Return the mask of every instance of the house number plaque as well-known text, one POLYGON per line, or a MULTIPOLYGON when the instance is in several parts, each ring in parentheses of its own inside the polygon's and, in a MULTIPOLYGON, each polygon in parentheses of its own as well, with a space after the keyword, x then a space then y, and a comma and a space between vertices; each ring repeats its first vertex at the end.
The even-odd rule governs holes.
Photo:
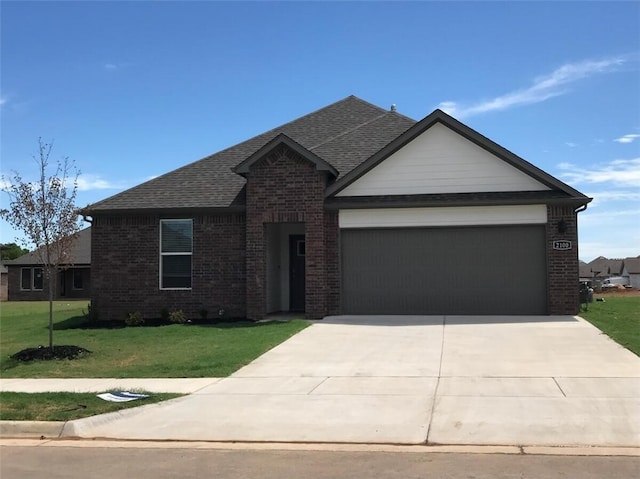
POLYGON ((572 242, 567 240, 557 240, 553 242, 553 249, 562 251, 571 250, 572 248, 572 242))

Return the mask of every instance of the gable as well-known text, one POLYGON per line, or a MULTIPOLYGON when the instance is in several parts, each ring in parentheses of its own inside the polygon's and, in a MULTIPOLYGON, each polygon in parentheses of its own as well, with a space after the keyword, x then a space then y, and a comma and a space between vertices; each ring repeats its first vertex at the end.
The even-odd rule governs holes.
POLYGON ((341 191, 336 196, 404 195, 423 194, 493 192, 526 191, 545 191, 551 189, 542 183, 439 122, 436 122, 419 135, 341 191))
POLYGON ((234 172, 243 176, 248 175, 253 166, 264 162, 271 163, 286 154, 287 150, 294 152, 294 157, 298 157, 303 159, 314 165, 315 169, 319 171, 324 171, 336 177, 338 174, 337 170, 317 155, 301 146, 286 135, 281 133, 251 156, 237 166, 233 168, 234 172))

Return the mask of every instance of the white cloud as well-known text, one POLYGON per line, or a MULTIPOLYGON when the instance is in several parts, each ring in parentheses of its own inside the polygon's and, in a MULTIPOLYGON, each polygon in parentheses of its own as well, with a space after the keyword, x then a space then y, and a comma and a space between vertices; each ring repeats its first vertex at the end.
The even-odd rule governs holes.
POLYGON ((574 148, 578 146, 578 144, 573 142, 565 142, 565 145, 569 147, 574 148))
POLYGON ((117 69, 119 67, 115 64, 111 63, 107 63, 103 65, 103 68, 108 71, 112 71, 117 69))
POLYGON ((631 143, 632 143, 635 139, 640 138, 640 134, 626 134, 619 138, 613 140, 613 141, 624 144, 631 143))
POLYGON ((560 176, 566 181, 573 184, 595 184, 611 182, 614 186, 628 186, 637 187, 640 183, 640 158, 634 158, 632 159, 623 159, 615 160, 593 168, 582 168, 569 163, 562 163, 557 166, 564 171, 560 176))
POLYGON ((0 106, 4 105, 7 101, 6 97, 2 96, 0 96, 0 106))
POLYGON ((640 191, 636 190, 609 190, 605 191, 585 192, 585 195, 593 198, 593 200, 589 207, 600 205, 602 203, 613 201, 640 202, 640 191))
POLYGON ((575 63, 569 63, 561 66, 549 74, 535 78, 532 85, 527 88, 521 89, 469 106, 460 106, 457 102, 451 101, 442 102, 438 107, 444 111, 459 118, 467 117, 487 112, 504 110, 512 107, 542 102, 546 100, 567 93, 569 85, 579 80, 601 73, 613 72, 627 61, 625 57, 619 56, 600 60, 587 60, 575 63))
POLYGON ((78 191, 106 190, 104 189, 121 189, 125 186, 120 182, 111 182, 100 177, 95 175, 83 175, 79 176, 77 183, 78 183, 78 191))
POLYGON ((620 210, 613 210, 594 212, 590 212, 589 209, 584 213, 580 215, 581 221, 596 221, 600 224, 603 220, 606 221, 618 221, 622 217, 640 217, 640 208, 634 208, 636 209, 620 210))

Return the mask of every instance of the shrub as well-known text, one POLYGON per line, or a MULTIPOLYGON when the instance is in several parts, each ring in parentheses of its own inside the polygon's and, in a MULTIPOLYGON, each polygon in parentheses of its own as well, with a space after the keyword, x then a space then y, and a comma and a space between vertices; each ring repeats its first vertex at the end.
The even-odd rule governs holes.
POLYGON ((169 315, 169 320, 171 323, 178 324, 183 324, 187 322, 187 319, 185 313, 181 310, 174 310, 176 311, 172 311, 169 315))
POLYGON ((88 303, 87 313, 83 312, 85 319, 89 322, 94 323, 98 322, 99 316, 98 318, 98 313, 97 308, 94 307, 92 303, 88 303))
POLYGON ((140 326, 144 324, 144 319, 142 315, 139 311, 135 311, 137 312, 129 313, 126 318, 124 323, 128 326, 140 326))
POLYGON ((168 322, 170 316, 169 309, 165 307, 166 308, 162 308, 160 312, 160 317, 163 322, 168 322))

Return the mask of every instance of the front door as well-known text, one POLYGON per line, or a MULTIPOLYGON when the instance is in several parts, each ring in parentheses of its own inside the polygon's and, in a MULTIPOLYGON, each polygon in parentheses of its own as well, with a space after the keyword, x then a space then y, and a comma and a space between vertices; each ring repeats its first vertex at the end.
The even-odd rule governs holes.
POLYGON ((305 311, 305 306, 305 235, 289 235, 289 242, 289 307, 290 311, 305 311))

